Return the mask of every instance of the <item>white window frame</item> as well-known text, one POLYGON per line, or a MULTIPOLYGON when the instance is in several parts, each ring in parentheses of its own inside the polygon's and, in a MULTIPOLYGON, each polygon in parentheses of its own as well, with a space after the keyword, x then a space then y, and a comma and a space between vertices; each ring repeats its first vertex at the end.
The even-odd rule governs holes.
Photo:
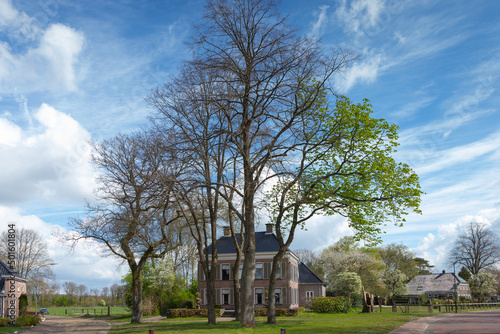
POLYGON ((230 265, 228 264, 221 264, 221 280, 229 280, 231 279, 230 274, 230 265), (227 279, 224 279, 224 271, 227 270, 227 279))
POLYGON ((254 291, 254 304, 257 305, 263 305, 264 303, 264 295, 265 293, 264 288, 255 288, 254 291), (261 294, 262 296, 262 303, 260 304, 256 303, 258 302, 257 297, 258 294, 261 294), (259 289, 259 293, 258 291, 259 289))
POLYGON ((283 304, 282 292, 281 288, 276 288, 275 291, 275 303, 276 305, 280 305, 283 304))
POLYGON ((264 264, 262 263, 256 263, 255 267, 256 267, 255 275, 255 279, 264 279, 264 264), (257 274, 260 269, 261 277, 257 277, 257 274), (259 269, 258 267, 259 265, 259 269))
POLYGON ((222 295, 221 297, 222 305, 230 305, 230 289, 221 289, 221 293, 222 295), (224 297, 225 295, 229 296, 227 298, 228 303, 226 304, 224 304, 224 297))
POLYGON ((306 291, 306 298, 314 298, 314 291, 306 291))

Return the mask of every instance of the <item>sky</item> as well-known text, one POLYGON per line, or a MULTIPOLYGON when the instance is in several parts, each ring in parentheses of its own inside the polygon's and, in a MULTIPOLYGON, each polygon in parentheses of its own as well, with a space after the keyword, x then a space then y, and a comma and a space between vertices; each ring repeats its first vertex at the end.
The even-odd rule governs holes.
MULTIPOLYGON (((82 243, 72 252, 54 237, 54 231, 66 231, 69 218, 84 214, 85 201, 93 198, 95 171, 89 162, 90 148, 89 143, 140 129, 148 125, 147 116, 153 112, 143 101, 147 95, 174 75, 190 54, 184 43, 203 14, 205 0, 161 1, 133 0, 79 2, 67 0, 0 0, 0 231, 6 230, 9 223, 39 231, 48 245, 48 253, 57 264, 52 268, 59 284, 69 280, 93 288, 101 288, 118 282, 127 269, 115 259, 100 257, 93 242, 82 243)), ((289 22, 299 27, 299 33, 321 39, 325 49, 343 47, 355 52, 361 57, 334 82, 337 91, 357 102, 367 97, 373 105, 374 116, 400 126, 397 159, 410 165, 420 177, 423 194, 421 215, 411 214, 402 228, 388 224, 383 235, 384 245, 392 243, 404 244, 418 256, 428 259, 435 267, 436 272, 453 269, 446 263, 446 255, 456 237, 470 221, 482 222, 498 234, 500 226, 500 33, 500 2, 492 0, 467 1, 461 0, 426 1, 396 0, 283 0, 280 6, 281 13, 288 14, 289 22)), ((343 236, 353 234, 342 217, 314 217, 305 230, 297 233, 291 249, 309 249, 319 252, 343 236)))

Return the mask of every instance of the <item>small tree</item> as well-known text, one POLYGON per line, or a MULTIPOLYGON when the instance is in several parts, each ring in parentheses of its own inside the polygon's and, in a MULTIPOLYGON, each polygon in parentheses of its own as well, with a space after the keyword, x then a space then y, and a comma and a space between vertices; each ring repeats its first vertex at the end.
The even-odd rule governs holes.
POLYGON ((334 285, 335 287, 335 291, 337 295, 346 296, 348 297, 350 301, 355 300, 361 296, 362 286, 361 279, 357 273, 345 271, 339 274, 335 277, 335 281, 334 285))
POLYGON ((26 313, 28 306, 28 299, 27 294, 24 293, 20 295, 19 300, 19 315, 23 316, 27 314, 26 313))
POLYGON ((393 296, 398 295, 403 295, 407 293, 407 287, 406 283, 408 282, 408 277, 404 273, 397 269, 394 270, 390 269, 385 270, 384 281, 387 288, 393 296))
POLYGON ((478 275, 473 275, 470 281, 470 285, 472 294, 476 297, 482 300, 485 295, 494 294, 496 290, 498 284, 493 275, 493 274, 482 271, 477 274, 478 275))
POLYGON ((471 281, 470 280, 472 276, 470 272, 468 271, 466 267, 462 267, 462 268, 458 274, 458 276, 462 278, 467 281, 471 281))

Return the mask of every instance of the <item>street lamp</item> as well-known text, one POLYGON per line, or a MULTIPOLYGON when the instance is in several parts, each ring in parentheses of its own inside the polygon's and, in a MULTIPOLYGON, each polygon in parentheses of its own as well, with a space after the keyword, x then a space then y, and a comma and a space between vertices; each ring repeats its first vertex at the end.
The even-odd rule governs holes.
POLYGON ((456 278, 457 280, 456 275, 455 268, 456 262, 454 262, 454 272, 453 277, 454 275, 455 295, 455 313, 458 313, 458 283, 455 283, 456 278))
POLYGON ((40 268, 47 266, 55 265, 58 263, 47 263, 49 264, 45 264, 38 267, 36 271, 36 290, 35 299, 36 303, 35 312, 35 316, 37 316, 37 312, 38 310, 37 306, 38 294, 38 277, 40 268))

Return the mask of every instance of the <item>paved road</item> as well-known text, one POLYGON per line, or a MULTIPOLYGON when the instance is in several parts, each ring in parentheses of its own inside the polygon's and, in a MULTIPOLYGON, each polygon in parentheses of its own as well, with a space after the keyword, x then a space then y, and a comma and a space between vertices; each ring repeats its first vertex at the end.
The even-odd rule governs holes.
POLYGON ((73 333, 82 334, 107 334, 111 326, 104 321, 91 319, 79 318, 73 318, 53 316, 47 316, 45 321, 39 325, 21 333, 28 334, 67 334, 73 333))
POLYGON ((500 333, 500 310, 489 310, 487 311, 481 311, 467 312, 456 314, 449 314, 423 318, 410 322, 399 328, 391 332, 390 334, 412 334, 416 333, 423 334, 456 334, 463 333, 486 334, 493 334, 500 333))

